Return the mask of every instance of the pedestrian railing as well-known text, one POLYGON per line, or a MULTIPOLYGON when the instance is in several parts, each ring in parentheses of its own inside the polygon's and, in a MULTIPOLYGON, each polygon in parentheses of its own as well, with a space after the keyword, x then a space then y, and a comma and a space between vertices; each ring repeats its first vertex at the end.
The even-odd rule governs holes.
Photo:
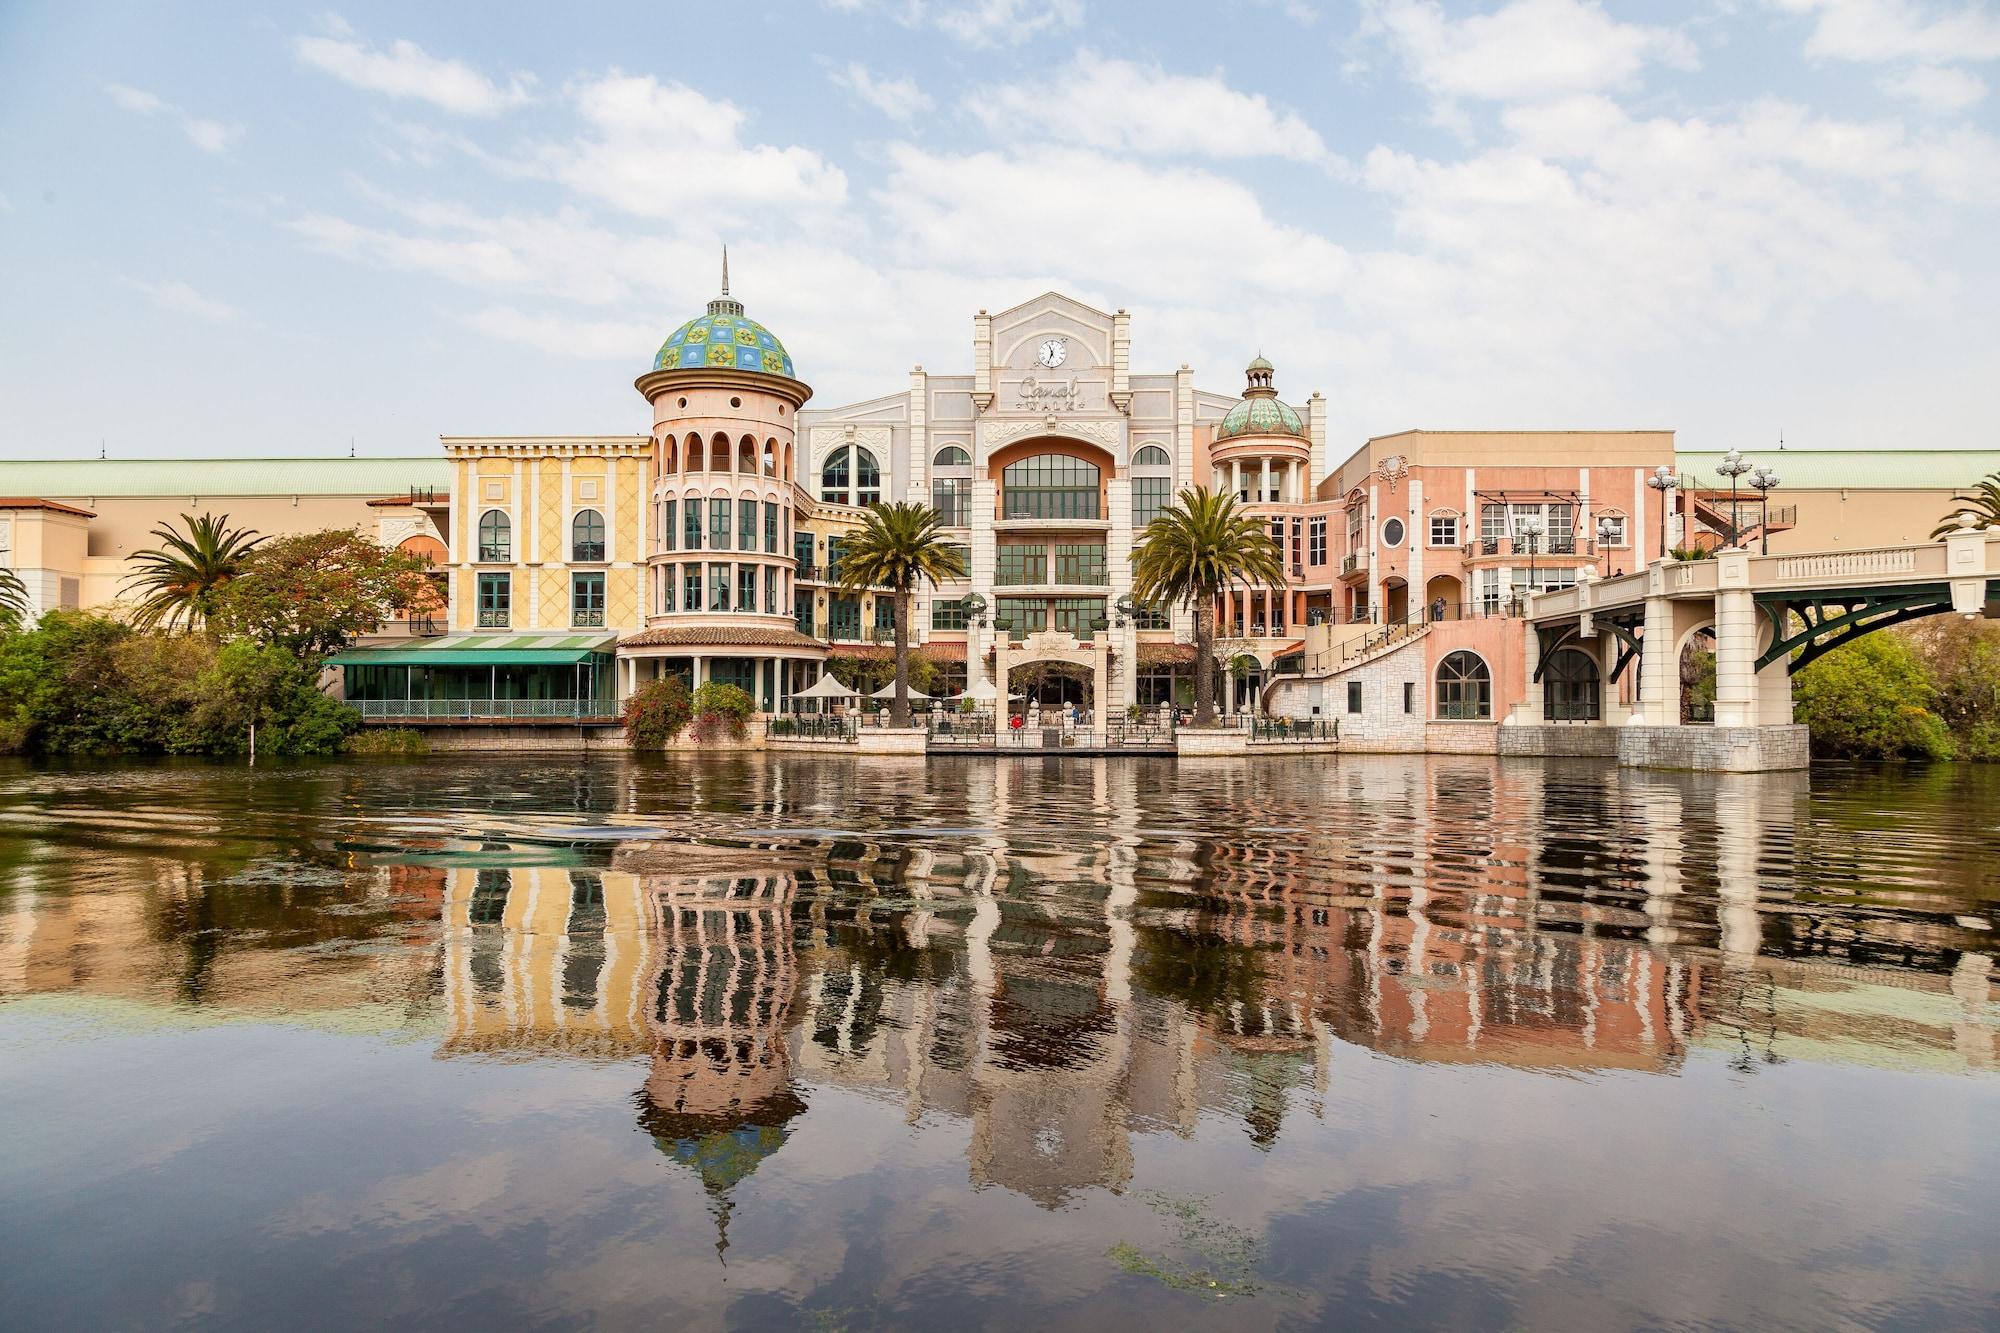
POLYGON ((598 699, 427 699, 349 700, 345 702, 367 721, 549 720, 610 723, 619 721, 620 711, 617 701, 598 699))
POLYGON ((1251 740, 1258 743, 1300 743, 1338 740, 1338 719, 1281 717, 1260 717, 1252 719, 1251 740))
POLYGON ((835 742, 850 742, 856 740, 858 719, 853 715, 797 714, 772 718, 768 723, 767 736, 774 739, 794 739, 835 742))

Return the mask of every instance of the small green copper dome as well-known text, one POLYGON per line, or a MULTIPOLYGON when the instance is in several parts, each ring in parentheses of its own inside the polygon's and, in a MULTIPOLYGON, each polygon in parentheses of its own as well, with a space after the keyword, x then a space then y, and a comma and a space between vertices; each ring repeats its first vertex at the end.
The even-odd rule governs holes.
POLYGON ((1304 438, 1307 434, 1306 428, 1295 409, 1275 397, 1260 395, 1249 397, 1232 407, 1215 430, 1214 439, 1219 441, 1239 436, 1258 435, 1290 435, 1304 438))

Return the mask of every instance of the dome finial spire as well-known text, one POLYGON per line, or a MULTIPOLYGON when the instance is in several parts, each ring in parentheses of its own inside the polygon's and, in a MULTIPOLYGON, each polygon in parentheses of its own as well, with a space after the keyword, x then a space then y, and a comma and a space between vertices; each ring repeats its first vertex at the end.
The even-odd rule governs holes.
POLYGON ((722 251, 721 295, 726 298, 729 294, 729 282, 727 244, 723 243, 722 251))

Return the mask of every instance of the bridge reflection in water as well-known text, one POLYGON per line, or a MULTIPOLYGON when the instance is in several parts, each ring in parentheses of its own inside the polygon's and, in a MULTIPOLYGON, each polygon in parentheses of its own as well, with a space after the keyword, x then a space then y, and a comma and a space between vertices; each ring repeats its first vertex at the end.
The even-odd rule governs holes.
MULTIPOLYGON (((1556 767, 1511 770, 1506 781, 1548 783, 1565 819, 1516 844, 1480 807, 1506 797, 1490 762, 1428 762, 1332 772, 1355 824, 1309 854, 1283 835, 1213 841, 1114 818, 1098 846, 1063 849, 992 831, 950 839, 886 835, 783 840, 745 831, 740 851, 634 841, 611 849, 601 869, 471 868, 442 871, 445 1053, 645 1057, 650 1066, 634 1093, 637 1120, 670 1159, 700 1174, 724 1245, 734 1187, 782 1146, 818 1091, 838 1087, 897 1099, 908 1119, 962 1123, 968 1176, 1059 1208, 1080 1188, 1126 1186, 1139 1136, 1193 1134, 1200 1117, 1229 1116, 1259 1148, 1276 1143, 1288 1114, 1322 1115, 1341 1061, 1360 1054, 1556 1071, 1674 1073, 1696 1048, 1716 1048, 1743 1068, 1791 1057, 1979 1070, 1997 1067, 1990 955, 1948 942, 1974 936, 1946 914, 1812 911, 1757 886, 1801 871, 1837 876, 1844 849, 1795 842, 1807 789, 1803 775, 1735 775, 1692 781, 1591 767, 1570 780, 1556 767), (1606 828, 1645 830, 1608 841, 1606 828)), ((1098 766, 1099 802, 1134 811, 1138 797, 1116 767, 1098 766)), ((986 776, 1007 829, 1009 770, 986 776)))

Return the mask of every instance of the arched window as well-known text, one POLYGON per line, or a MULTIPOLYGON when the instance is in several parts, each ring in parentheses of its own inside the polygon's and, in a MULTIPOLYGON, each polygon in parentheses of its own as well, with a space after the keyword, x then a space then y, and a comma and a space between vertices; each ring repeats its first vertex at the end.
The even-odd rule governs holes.
POLYGON ((1449 720, 1490 720, 1492 713, 1492 680, 1488 665, 1476 654, 1462 650, 1448 654, 1440 664, 1437 674, 1436 717, 1449 720))
POLYGON ((856 446, 844 446, 829 455, 822 468, 820 498, 827 502, 866 506, 879 504, 881 500, 881 480, 879 463, 870 450, 856 446))
POLYGON ((1131 472, 1132 520, 1134 527, 1143 529, 1169 505, 1172 493, 1172 460, 1168 452, 1159 446, 1149 445, 1141 448, 1134 455, 1131 472))
POLYGON ((844 447, 837 450, 827 458, 822 469, 820 495, 822 501, 834 503, 847 503, 851 478, 850 451, 844 447))
POLYGON ((940 469, 959 467, 969 467, 971 462, 968 452, 960 446, 952 445, 939 450, 933 460, 933 467, 940 469))
POLYGON ((704 446, 701 437, 697 434, 690 434, 686 441, 685 468, 687 472, 695 473, 705 471, 704 446))
POLYGON ((865 448, 856 447, 854 451, 856 460, 856 483, 854 503, 865 506, 879 504, 881 500, 881 481, 879 465, 873 454, 865 448))
POLYGON ((661 440, 661 470, 663 474, 677 473, 679 469, 679 462, 677 444, 674 436, 668 435, 661 440))
POLYGON ((509 516, 502 510, 489 510, 482 514, 478 524, 479 560, 483 562, 503 562, 511 560, 511 522, 509 516))
POLYGON ((943 525, 949 527, 963 527, 969 524, 972 479, 970 475, 971 456, 963 447, 948 444, 933 456, 934 473, 931 483, 931 506, 937 512, 943 525))
POLYGON ((572 561, 583 563, 603 562, 605 558, 606 527, 602 515, 594 509, 582 509, 574 515, 571 527, 572 561))
POLYGON ((758 474, 757 445, 753 437, 745 436, 740 440, 738 448, 737 471, 742 474, 754 476, 758 474))
POLYGON ((1028 457, 1006 466, 1002 475, 1004 519, 1096 519, 1100 517, 1099 498, 1100 468, 1082 459, 1062 454, 1045 454, 1028 457))
POLYGON ((1587 654, 1574 648, 1564 648, 1552 655, 1543 667, 1545 717, 1551 721, 1595 721, 1601 718, 1599 672, 1596 662, 1587 654))
POLYGON ((776 477, 778 473, 779 448, 775 438, 767 438, 763 446, 763 474, 768 477, 776 477))

